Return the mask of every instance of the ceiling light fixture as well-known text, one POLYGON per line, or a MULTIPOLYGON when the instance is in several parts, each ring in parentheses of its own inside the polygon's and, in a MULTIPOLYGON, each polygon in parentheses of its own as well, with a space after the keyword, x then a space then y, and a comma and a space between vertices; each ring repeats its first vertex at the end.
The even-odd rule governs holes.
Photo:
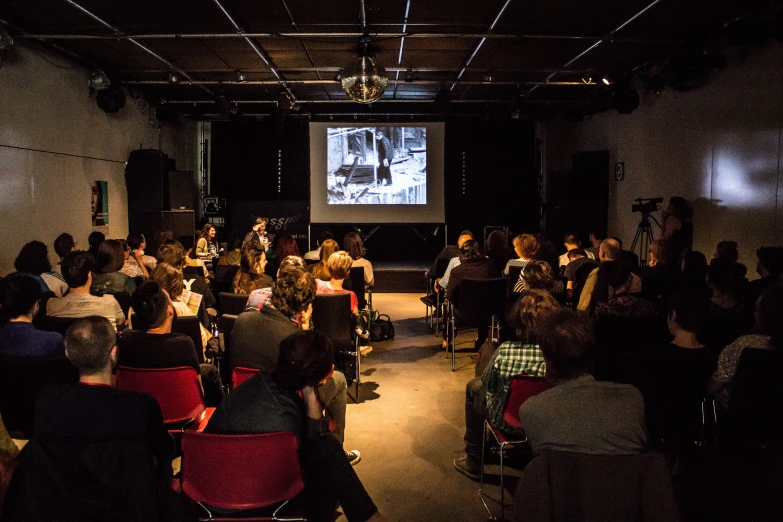
POLYGON ((167 75, 167 81, 172 84, 180 83, 180 79, 179 75, 174 72, 170 71, 167 75))
POLYGON ((492 71, 488 71, 483 77, 483 83, 488 84, 492 83, 494 78, 494 75, 492 71))
POLYGON ((413 73, 412 69, 409 68, 405 73, 404 82, 409 83, 414 82, 415 79, 413 73))
POLYGON ((235 73, 236 77, 236 81, 239 83, 247 83, 247 79, 246 75, 239 70, 236 70, 235 73))
POLYGON ((594 82, 590 73, 585 73, 581 78, 584 84, 590 84, 594 82))
POLYGON ((602 78, 602 80, 603 84, 608 86, 612 84, 613 82, 612 78, 607 74, 604 74, 602 78))
POLYGON ((97 92, 108 88, 111 84, 110 80, 104 71, 95 69, 91 74, 89 82, 89 86, 91 91, 97 92))
POLYGON ((361 39, 359 45, 359 55, 348 63, 343 70, 341 76, 341 83, 344 90, 351 99, 360 103, 370 103, 380 98, 383 94, 388 84, 388 75, 383 66, 374 58, 369 35, 365 34, 361 39))

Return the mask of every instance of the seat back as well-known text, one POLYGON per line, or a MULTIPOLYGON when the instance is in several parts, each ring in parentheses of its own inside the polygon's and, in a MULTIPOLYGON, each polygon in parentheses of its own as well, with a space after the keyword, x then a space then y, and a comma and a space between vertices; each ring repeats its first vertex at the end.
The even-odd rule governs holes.
POLYGON ((508 301, 515 301, 518 294, 514 291, 514 288, 519 279, 520 275, 522 272, 523 268, 519 266, 510 266, 508 275, 506 277, 506 294, 508 301))
POLYGON ((32 438, 35 403, 38 393, 45 387, 50 385, 74 383, 78 381, 78 373, 65 356, 46 356, 42 357, 0 357, 0 413, 6 428, 10 431, 22 431, 27 438, 32 438))
POLYGON ((359 310, 362 310, 366 308, 367 304, 365 288, 365 284, 364 267, 352 267, 350 273, 350 287, 343 287, 346 289, 354 291, 357 297, 359 310))
POLYGON ((219 295, 219 305, 221 314, 239 315, 244 311, 248 298, 248 294, 237 294, 222 292, 219 295))
POLYGON ((502 318, 505 308, 506 278, 501 278, 477 279, 463 279, 460 283, 461 287, 459 297, 459 316, 460 324, 467 326, 486 326, 494 314, 502 318))
POLYGON ((237 367, 233 369, 232 376, 232 386, 234 389, 252 377, 260 371, 259 369, 243 367, 237 367))
POLYGON ((585 262, 576 271, 574 275, 573 295, 572 302, 578 303, 583 289, 588 277, 593 270, 599 266, 598 263, 585 262))
POLYGON ((121 308, 125 317, 127 318, 130 309, 132 305, 131 295, 125 291, 120 293, 112 294, 117 301, 121 308))
POLYGON ((782 424, 778 410, 783 402, 783 390, 778 383, 783 369, 783 355, 775 351, 750 348, 745 348, 740 358, 732 388, 729 409, 730 420, 735 429, 736 435, 749 442, 770 442, 783 440, 782 424))
POLYGON ((512 380, 509 394, 503 414, 504 421, 515 428, 522 429, 522 424, 519 415, 520 406, 528 399, 544 391, 548 390, 552 386, 545 379, 522 374, 515 377, 512 380))
POLYGON ((352 351, 352 327, 352 315, 350 305, 350 293, 337 293, 335 294, 317 294, 313 302, 312 323, 317 331, 327 336, 333 343, 336 351, 352 351))
POLYGON ((72 324, 78 320, 78 318, 66 318, 42 315, 38 315, 33 318, 33 323, 36 328, 40 330, 59 333, 64 336, 67 330, 72 324))
POLYGON ((116 375, 117 385, 119 389, 145 393, 156 399, 162 411, 164 423, 176 423, 196 418, 204 411, 205 407, 196 371, 191 367, 182 367, 159 369, 141 369, 119 366, 116 375))
POLYGON ((435 272, 433 275, 434 278, 442 278, 445 274, 449 263, 452 259, 438 259, 436 263, 436 267, 435 272))
POLYGON ((222 336, 223 349, 222 362, 220 366, 222 382, 229 382, 228 378, 231 376, 227 373, 231 370, 233 364, 231 360, 232 354, 231 334, 238 315, 226 314, 222 314, 218 320, 218 328, 222 336))
POLYGON ((182 452, 181 483, 183 492, 192 500, 223 509, 234 510, 247 510, 269 506, 292 498, 302 491, 304 485, 298 460, 297 441, 292 433, 286 432, 245 435, 222 435, 187 431, 182 434, 182 452))
POLYGON ((176 333, 186 335, 193 341, 200 363, 204 363, 204 357, 201 334, 201 324, 197 316, 175 316, 172 325, 172 333, 176 333))

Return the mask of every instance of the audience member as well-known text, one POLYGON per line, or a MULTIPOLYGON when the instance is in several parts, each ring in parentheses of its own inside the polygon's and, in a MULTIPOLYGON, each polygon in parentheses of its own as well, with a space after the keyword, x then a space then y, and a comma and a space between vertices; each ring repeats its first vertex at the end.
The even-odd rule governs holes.
POLYGON ((593 259, 598 259, 599 257, 600 246, 605 238, 605 234, 599 231, 601 227, 595 226, 592 227, 589 235, 589 239, 591 246, 585 249, 585 251, 593 254, 593 259))
POLYGON ((742 352, 747 348, 772 350, 783 345, 783 283, 776 283, 768 288, 759 298, 756 304, 755 313, 756 327, 753 333, 739 337, 721 351, 715 371, 711 377, 707 387, 709 394, 713 395, 721 406, 728 409, 732 386, 742 352))
POLYGON ((502 272, 504 276, 508 275, 510 267, 519 267, 524 270, 525 266, 531 261, 532 261, 538 248, 538 241, 535 236, 528 234, 522 234, 515 237, 513 241, 514 249, 518 257, 517 259, 509 260, 502 272))
MULTIPOLYGON (((500 276, 498 270, 493 261, 481 255, 478 248, 480 244, 472 239, 464 242, 460 250, 460 264, 453 269, 446 290, 446 298, 454 307, 455 321, 459 324, 459 309, 461 305, 461 283, 463 279, 487 279, 500 276)), ((478 335, 475 344, 477 350, 487 338, 487 326, 478 327, 478 335)), ((446 347, 449 334, 448 328, 444 328, 444 348, 446 347)))
POLYGON ((522 272, 514 288, 515 293, 521 293, 536 289, 544 290, 555 296, 562 294, 563 290, 562 282, 555 278, 554 272, 551 266, 546 262, 538 260, 532 260, 525 268, 522 272))
POLYGON ((459 252, 466 241, 473 239, 472 234, 471 235, 463 233, 463 234, 459 236, 457 243, 457 256, 451 258, 442 277, 436 278, 434 287, 437 292, 445 291, 453 269, 460 264, 459 252))
MULTIPOLYGON (((340 293, 350 293, 350 307, 353 319, 352 325, 355 334, 365 339, 369 338, 369 333, 365 331, 361 320, 359 316, 358 303, 358 299, 353 291, 347 290, 343 288, 343 283, 345 279, 349 277, 352 264, 352 259, 348 253, 344 251, 337 251, 331 255, 328 261, 328 268, 330 276, 330 280, 317 288, 317 294, 340 293)), ((367 345, 361 347, 360 351, 363 356, 369 354, 373 349, 371 346, 367 345)))
MULTIPOLYGON (((205 278, 199 274, 193 273, 189 273, 183 280, 185 288, 202 296, 202 305, 198 314, 203 325, 208 325, 209 321, 206 310, 215 306, 216 302, 215 298, 211 291, 205 278)), ((161 245, 157 252, 157 262, 161 262, 166 263, 176 268, 184 269, 187 265, 184 247, 178 242, 171 240, 161 245)))
POLYGON ((438 279, 444 277, 445 272, 443 273, 438 273, 438 265, 447 263, 459 256, 459 248, 463 242, 469 239, 473 239, 473 233, 466 229, 459 237, 456 245, 446 245, 439 253, 432 265, 425 273, 425 277, 432 279, 438 279))
POLYGON ((668 240, 672 257, 675 260, 680 260, 685 252, 691 250, 693 241, 693 228, 691 220, 691 213, 690 206, 684 198, 680 197, 671 197, 669 201, 667 209, 661 212, 663 233, 660 239, 668 240))
POLYGON ((707 296, 711 296, 711 292, 707 286, 707 275, 708 267, 706 259, 703 253, 696 251, 688 251, 683 255, 682 264, 682 277, 683 289, 689 292, 703 294, 707 296))
POLYGON ((174 235, 173 231, 167 230, 156 232, 155 237, 155 244, 159 247, 169 242, 174 241, 174 235))
POLYGON ((594 337, 589 317, 564 309, 544 316, 539 326, 537 340, 545 361, 547 376, 556 386, 526 400, 520 407, 520 418, 533 453, 537 455, 546 450, 609 455, 622 455, 642 453, 648 450, 643 398, 639 391, 631 385, 597 381, 592 376, 594 337))
POLYGON ((547 291, 532 290, 515 304, 510 317, 515 325, 518 341, 503 342, 494 353, 482 376, 474 378, 467 384, 466 391, 465 417, 466 429, 464 438, 465 444, 465 454, 454 460, 454 467, 461 473, 474 480, 479 480, 482 445, 484 434, 484 420, 488 419, 493 426, 508 434, 515 435, 523 435, 521 431, 509 425, 502 417, 508 399, 513 378, 521 374, 533 377, 544 377, 546 370, 542 352, 537 344, 537 325, 543 314, 553 312, 559 305, 547 291))
POLYGON ((193 273, 203 276, 208 284, 210 275, 203 259, 198 259, 194 251, 195 242, 193 236, 189 235, 178 236, 177 240, 182 246, 185 252, 185 267, 182 268, 183 274, 188 273, 188 274, 193 273))
POLYGON ((241 248, 243 243, 242 238, 237 232, 233 231, 228 235, 228 251, 221 255, 218 262, 218 265, 225 266, 240 266, 241 260, 241 248))
POLYGON ((212 224, 206 223, 202 229, 197 243, 196 244, 196 254, 197 258, 210 260, 211 259, 218 256, 218 246, 216 238, 216 229, 212 224))
MULTIPOLYGON (((568 255, 569 252, 576 249, 581 249, 581 242, 576 233, 570 232, 565 234, 563 242, 566 249, 566 253, 559 256, 559 267, 564 267, 568 265, 570 261, 568 255)), ((594 259, 596 257, 591 253, 584 252, 588 258, 594 259)))
POLYGON ((134 279, 139 278, 145 279, 149 277, 149 269, 145 266, 143 257, 143 250, 138 249, 140 242, 138 238, 131 238, 130 233, 125 240, 120 240, 125 252, 124 259, 124 266, 118 271, 122 274, 134 279), (134 239, 135 249, 131 244, 130 239, 134 239))
POLYGON ((374 278, 372 266, 369 260, 365 259, 364 256, 366 252, 363 246, 363 241, 357 232, 350 232, 345 237, 343 241, 343 249, 352 257, 353 261, 352 267, 364 267, 364 277, 366 286, 370 287, 374 286, 374 278))
POLYGON ((586 281, 586 277, 580 280, 578 277, 583 272, 588 271, 588 275, 594 269, 598 267, 598 263, 592 258, 588 257, 586 251, 580 248, 569 250, 568 255, 569 261, 564 270, 564 276, 567 280, 566 290, 568 299, 572 298, 574 294, 574 289, 578 287, 579 291, 586 281))
MULTIPOLYGON (((298 329, 309 330, 312 311, 312 303, 316 294, 316 286, 312 276, 302 268, 298 267, 284 267, 272 287, 272 293, 268 304, 257 309, 244 312, 238 316, 231 334, 232 353, 231 362, 233 367, 239 366, 259 369, 265 375, 272 371, 280 355, 280 342, 298 329)), ((334 434, 342 445, 344 438, 347 398, 347 383, 343 373, 335 371, 333 377, 319 388, 319 395, 327 411, 336 423, 334 434)), ((352 451, 348 453, 349 460, 358 462, 361 454, 352 451)))
MULTIPOLYGON (((158 284, 161 289, 165 290, 169 297, 177 317, 182 317, 197 316, 187 303, 181 300, 184 288, 183 276, 182 271, 165 263, 158 263, 152 273, 151 280, 158 284)), ((205 357, 209 341, 212 336, 206 329, 203 324, 199 323, 201 339, 201 345, 197 348, 202 350, 202 353, 205 357)))
POLYGON ((335 505, 339 503, 349 521, 380 521, 382 518, 352 468, 350 462, 337 439, 328 433, 329 422, 324 416, 318 393, 319 385, 328 380, 333 369, 334 349, 328 338, 316 332, 293 332, 279 343, 278 358, 270 371, 256 375, 234 390, 215 412, 205 430, 208 433, 241 434, 283 432, 293 433, 299 441, 299 463, 291 462, 291 466, 301 465, 304 472, 307 520, 333 521, 335 505))
MULTIPOLYGON (((640 271, 640 265, 639 256, 635 252, 626 250, 623 249, 623 241, 618 237, 612 237, 612 239, 618 243, 620 247, 620 255, 619 260, 623 262, 629 266, 634 274, 638 275, 640 271)), ((599 257, 600 255, 600 247, 599 249, 599 257)))
MULTIPOLYGON (((271 306, 272 289, 270 284, 270 287, 263 288, 252 291, 249 296, 245 307, 245 311, 258 311, 264 306, 271 306)), ((306 264, 302 258, 297 256, 288 256, 281 261, 276 276, 279 278, 282 273, 289 269, 297 269, 306 270, 306 264)), ((314 279, 317 293, 323 291, 326 287, 326 281, 318 279, 314 279)), ((293 318, 294 324, 299 324, 299 314, 293 318)))
POLYGON ((155 257, 145 254, 145 249, 147 248, 146 237, 142 234, 129 234, 126 239, 127 244, 131 248, 132 252, 131 258, 136 259, 140 256, 143 261, 139 264, 146 268, 148 274, 155 266, 157 261, 155 257))
MULTIPOLYGON (((609 261, 619 261, 622 253, 621 244, 612 237, 603 241, 599 250, 599 259, 602 264, 609 261)), ((599 268, 597 268, 591 272, 586 281, 577 308, 580 311, 586 311, 591 308, 591 303, 596 286, 599 268)), ((631 272, 627 280, 619 282, 620 284, 625 283, 623 288, 617 287, 626 293, 633 294, 641 293, 642 287, 640 278, 631 272)), ((620 271, 613 271, 613 274, 618 275, 625 273, 620 271)), ((608 299, 613 296, 607 296, 608 299)))
POLYGON ((537 236, 538 247, 534 255, 534 259, 548 263, 553 270, 556 270, 556 276, 560 276, 559 257, 557 249, 546 235, 542 233, 537 236))
POLYGON ((232 289, 234 293, 241 294, 248 294, 257 289, 271 287, 273 281, 271 277, 264 272, 267 262, 265 252, 251 243, 247 243, 243 248, 240 269, 236 274, 232 284, 232 289))
POLYGON ((148 395, 115 389, 112 385, 112 371, 117 360, 114 328, 105 318, 89 317, 78 321, 69 328, 65 340, 67 356, 79 372, 79 383, 45 389, 40 392, 36 405, 34 437, 24 448, 4 506, 3 520, 150 520, 175 520, 176 498, 170 487, 174 449, 173 440, 164 428, 161 411, 156 401, 148 395))
POLYGON ((214 406, 222 400, 223 392, 219 373, 213 364, 200 364, 195 345, 188 336, 171 332, 172 324, 176 313, 173 305, 166 292, 155 281, 145 281, 132 296, 132 307, 135 314, 133 329, 124 331, 119 337, 118 346, 118 365, 134 368, 163 368, 192 367, 198 374, 203 387, 205 400, 208 406, 214 406))
POLYGON ((330 231, 323 231, 318 237, 316 241, 317 245, 317 248, 304 254, 303 259, 310 261, 322 260, 321 251, 324 244, 327 240, 333 240, 334 236, 330 231))
POLYGON ((508 262, 516 257, 514 251, 509 248, 505 233, 499 230, 496 230, 488 235, 485 253, 486 257, 492 260, 495 264, 499 274, 506 267, 508 262))
POLYGON ((752 315, 740 300, 737 289, 740 284, 740 271, 736 263, 720 258, 714 258, 708 268, 708 285, 712 294, 707 323, 702 339, 709 346, 724 347, 751 329, 753 324, 752 315))
POLYGON ((780 280, 783 270, 783 248, 779 247, 761 247, 756 252, 758 260, 756 270, 760 278, 749 283, 746 303, 753 305, 765 290, 780 280))
POLYGON ((647 300, 631 295, 630 289, 634 283, 634 276, 627 264, 620 261, 604 261, 598 268, 594 287, 590 301, 590 311, 597 317, 607 316, 631 318, 646 317, 653 317, 656 313, 654 306, 647 300))
POLYGON ((301 257, 298 246, 294 238, 289 234, 282 234, 276 239, 272 248, 267 253, 267 259, 271 262, 267 268, 267 273, 275 274, 279 267, 279 263, 286 257, 291 256, 301 257))
POLYGON ((38 281, 42 292, 55 294, 53 296, 60 297, 67 293, 68 287, 61 275, 53 272, 48 256, 48 250, 45 244, 39 241, 31 241, 23 246, 14 263, 15 268, 17 272, 26 274, 31 276, 38 281))
POLYGON ((69 294, 61 298, 53 298, 48 300, 46 304, 46 314, 53 317, 72 318, 83 318, 93 316, 105 317, 117 330, 123 328, 125 324, 125 315, 120 305, 113 295, 109 294, 98 296, 93 295, 89 292, 92 285, 92 269, 94 261, 91 254, 85 251, 74 251, 67 255, 62 262, 63 277, 70 288, 69 294))
POLYGON ((313 264, 308 267, 308 270, 316 280, 320 280, 327 281, 331 279, 331 275, 328 269, 328 260, 333 253, 339 250, 339 246, 337 242, 332 239, 325 239, 323 243, 320 244, 318 250, 321 257, 319 263, 313 264))
POLYGON ((118 293, 126 293, 131 294, 136 290, 136 285, 133 279, 119 272, 119 270, 123 267, 125 258, 125 251, 121 243, 116 240, 105 240, 98 248, 98 252, 93 270, 91 289, 91 293, 98 295, 118 293))
POLYGON ((54 249, 59 259, 55 267, 52 268, 52 272, 61 274, 61 270, 60 266, 63 258, 69 253, 76 249, 76 243, 71 235, 67 233, 62 233, 54 240, 54 249))
POLYGON ((269 239, 266 232, 267 221, 263 218, 255 218, 251 231, 247 233, 243 242, 243 246, 248 243, 251 243, 262 250, 266 251, 269 246, 269 239))
POLYGON ((659 239, 653 241, 649 247, 649 258, 648 265, 642 269, 639 275, 642 282, 642 292, 645 297, 652 299, 666 300, 680 290, 682 286, 681 262, 673 260, 668 240, 659 239))
POLYGON ((54 332, 39 331, 32 324, 33 318, 38 314, 40 306, 39 301, 42 294, 40 284, 30 275, 18 273, 7 276, 0 281, 0 314, 8 319, 8 323, 0 329, 0 355, 11 357, 27 357, 51 355, 62 355, 64 348, 62 335, 54 332))
POLYGON ((88 251, 92 254, 94 258, 97 258, 98 248, 105 240, 105 236, 102 232, 94 231, 88 235, 88 251))

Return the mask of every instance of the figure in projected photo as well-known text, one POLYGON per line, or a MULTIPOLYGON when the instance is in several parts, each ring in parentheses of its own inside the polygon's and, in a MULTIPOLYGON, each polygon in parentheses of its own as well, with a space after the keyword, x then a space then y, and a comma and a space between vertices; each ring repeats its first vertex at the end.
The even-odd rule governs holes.
POLYGON ((328 204, 426 204, 427 161, 426 127, 389 126, 385 127, 337 127, 328 129, 327 154, 327 170, 328 204))

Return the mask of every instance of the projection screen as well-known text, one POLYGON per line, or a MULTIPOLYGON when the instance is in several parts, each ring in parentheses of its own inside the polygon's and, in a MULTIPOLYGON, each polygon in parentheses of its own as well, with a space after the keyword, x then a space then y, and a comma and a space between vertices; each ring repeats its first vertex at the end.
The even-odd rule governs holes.
POLYGON ((310 163, 311 177, 310 192, 311 222, 316 223, 442 223, 445 219, 444 186, 444 123, 415 123, 358 124, 350 122, 312 122, 310 126, 310 163))

